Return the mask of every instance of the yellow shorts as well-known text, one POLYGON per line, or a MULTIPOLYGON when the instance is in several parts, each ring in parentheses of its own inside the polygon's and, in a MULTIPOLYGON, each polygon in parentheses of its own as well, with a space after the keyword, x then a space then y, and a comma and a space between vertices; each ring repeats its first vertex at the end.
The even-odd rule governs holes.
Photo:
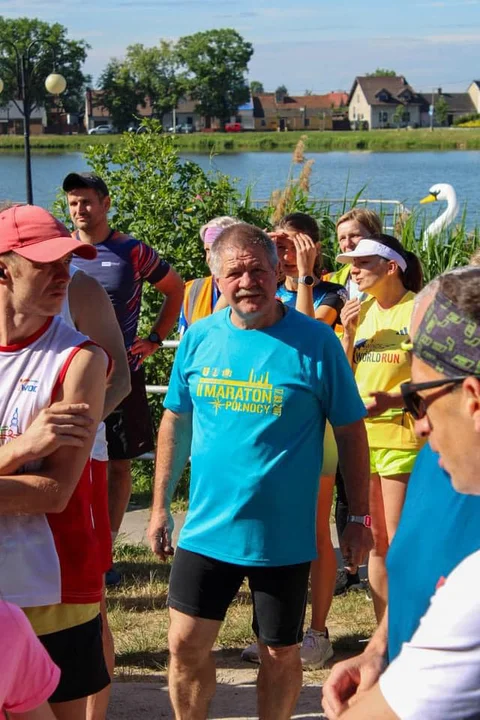
POLYGON ((323 449, 323 463, 321 472, 321 476, 335 476, 338 463, 338 455, 337 446, 332 426, 326 421, 323 449))
POLYGON ((404 474, 410 474, 413 468, 418 452, 418 450, 386 449, 374 448, 370 448, 370 473, 377 474, 383 477, 389 477, 404 474))

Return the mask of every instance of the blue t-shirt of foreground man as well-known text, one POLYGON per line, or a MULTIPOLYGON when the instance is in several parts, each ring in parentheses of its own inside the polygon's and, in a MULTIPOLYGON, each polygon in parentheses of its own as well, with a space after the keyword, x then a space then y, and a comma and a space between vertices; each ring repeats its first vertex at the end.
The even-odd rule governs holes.
POLYGON ((275 566, 306 562, 316 557, 315 526, 315 508, 323 451, 322 439, 327 418, 333 426, 347 425, 364 417, 365 410, 341 345, 330 327, 291 309, 273 326, 248 332, 232 325, 229 308, 196 323, 187 332, 179 348, 164 406, 175 413, 193 413, 189 510, 179 541, 179 547, 231 563, 246 565, 275 566))
MULTIPOLYGON (((439 466, 439 457, 427 443, 419 454, 409 481, 405 503, 399 525, 387 557, 389 593, 388 614, 388 657, 391 662, 399 654, 403 643, 411 640, 428 608, 436 589, 458 564, 472 553, 480 549, 480 497, 458 493, 452 486, 450 476, 439 466)), ((472 593, 474 589, 477 578, 472 578, 472 593)))

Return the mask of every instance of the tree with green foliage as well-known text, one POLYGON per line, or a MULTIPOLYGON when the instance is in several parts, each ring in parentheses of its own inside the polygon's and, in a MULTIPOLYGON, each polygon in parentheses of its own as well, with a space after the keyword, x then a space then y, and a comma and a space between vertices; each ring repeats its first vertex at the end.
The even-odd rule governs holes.
POLYGON ((174 43, 162 40, 159 45, 148 49, 139 43, 128 46, 126 54, 126 63, 139 88, 143 91, 145 97, 149 99, 152 109, 152 115, 161 120, 164 114, 176 106, 184 90, 183 84, 179 74, 179 62, 174 43))
POLYGON ((397 106, 393 115, 393 121, 397 126, 397 128, 400 128, 403 121, 404 114, 405 110, 405 107, 401 104, 397 105, 397 106))
POLYGON ((275 94, 278 95, 288 96, 288 91, 287 87, 283 84, 279 86, 278 86, 275 91, 275 94))
POLYGON ((250 82, 250 91, 252 95, 255 95, 264 94, 265 92, 263 84, 259 81, 254 80, 250 82))
POLYGON ((136 79, 132 73, 127 62, 112 58, 103 72, 100 78, 99 84, 101 92, 98 102, 109 111, 114 127, 119 130, 126 130, 137 114, 139 105, 145 105, 145 94, 142 88, 137 84, 136 79))
POLYGON ((441 126, 446 125, 448 117, 449 107, 447 102, 443 95, 439 95, 439 96, 435 103, 434 110, 434 116, 437 123, 441 126))
POLYGON ((81 71, 90 46, 84 40, 72 40, 67 37, 68 30, 59 23, 49 24, 34 18, 25 17, 10 19, 0 16, 0 74, 5 85, 0 100, 4 104, 11 100, 21 99, 17 79, 17 61, 13 43, 21 55, 28 53, 30 57, 29 71, 35 68, 30 87, 30 111, 39 106, 45 106, 49 112, 56 102, 54 97, 46 91, 44 81, 53 70, 55 56, 55 68, 65 79, 67 84, 65 92, 61 96, 62 105, 67 112, 78 112, 83 109, 85 88, 92 79, 81 71))
POLYGON ((191 98, 198 102, 198 111, 207 118, 218 117, 223 128, 232 115, 236 115, 239 106, 248 101, 250 94, 250 90, 245 78, 249 62, 253 54, 253 46, 244 40, 236 30, 227 28, 196 33, 179 39, 176 48, 179 60, 184 69, 185 86, 191 98))
POLYGON ((381 68, 377 68, 374 72, 368 73, 365 74, 366 77, 397 77, 397 75, 396 71, 388 69, 381 68))

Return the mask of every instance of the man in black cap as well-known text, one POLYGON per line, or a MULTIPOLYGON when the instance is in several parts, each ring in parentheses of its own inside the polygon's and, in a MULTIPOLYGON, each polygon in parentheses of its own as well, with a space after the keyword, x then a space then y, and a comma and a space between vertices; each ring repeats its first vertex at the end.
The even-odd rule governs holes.
MULTIPOLYGON (((153 449, 154 443, 151 420, 146 395, 142 362, 159 348, 177 320, 183 300, 183 280, 153 248, 134 238, 110 228, 107 217, 111 202, 106 183, 97 174, 87 173, 69 173, 64 180, 62 189, 66 192, 71 218, 76 228, 75 236, 82 241, 96 246, 98 257, 91 263, 76 262, 78 267, 97 279, 110 296, 123 334, 131 373, 131 392, 106 420, 109 460, 109 510, 113 540, 118 533, 131 493, 131 460, 153 449), (146 280, 166 297, 147 338, 138 338, 137 330, 141 306, 142 287, 146 280)), ((106 579, 111 585, 120 580, 114 570, 106 579)))

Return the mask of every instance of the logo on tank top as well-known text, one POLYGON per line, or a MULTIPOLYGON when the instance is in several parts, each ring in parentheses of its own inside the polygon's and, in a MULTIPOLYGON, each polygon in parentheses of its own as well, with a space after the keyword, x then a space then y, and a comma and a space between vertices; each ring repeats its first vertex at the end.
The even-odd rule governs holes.
POLYGON ((39 380, 35 380, 30 378, 21 378, 19 382, 21 392, 36 393, 39 385, 39 380))

